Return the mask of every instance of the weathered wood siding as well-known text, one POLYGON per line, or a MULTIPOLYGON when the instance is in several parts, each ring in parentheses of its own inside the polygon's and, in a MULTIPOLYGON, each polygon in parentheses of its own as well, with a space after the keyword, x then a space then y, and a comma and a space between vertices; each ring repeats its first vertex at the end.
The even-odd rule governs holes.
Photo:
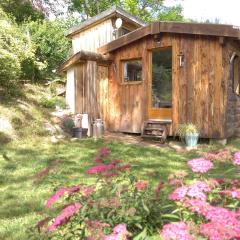
POLYGON ((109 110, 108 108, 109 102, 108 103, 109 98, 109 94, 108 75, 108 66, 98 65, 97 68, 97 94, 98 92, 97 98, 99 114, 100 118, 104 121, 105 127, 107 127, 109 110))
POLYGON ((114 58, 113 64, 110 66, 109 75, 109 105, 108 124, 110 130, 126 132, 140 132, 143 121, 148 119, 148 89, 150 78, 150 56, 149 51, 154 48, 163 47, 172 47, 173 57, 173 108, 172 121, 173 133, 175 133, 179 124, 189 122, 197 124, 200 128, 202 137, 219 138, 224 137, 224 127, 226 99, 227 81, 223 78, 222 55, 222 46, 219 41, 220 38, 204 36, 172 34, 162 34, 160 44, 154 41, 152 37, 146 37, 133 43, 119 49, 112 53, 114 58), (123 84, 120 75, 120 64, 121 60, 131 59, 141 57, 143 62, 143 82, 139 84, 123 84), (181 51, 185 56, 185 66, 180 69, 178 55, 181 51))
POLYGON ((97 52, 97 48, 113 40, 114 40, 113 31, 112 21, 113 20, 109 19, 105 21, 85 30, 78 34, 73 36, 72 41, 73 52, 74 54, 81 50, 96 52, 97 52))
POLYGON ((75 66, 74 71, 75 69, 75 101, 76 105, 75 110, 76 113, 87 113, 94 118, 98 118, 99 116, 99 110, 97 102, 97 65, 95 61, 87 61, 86 63, 82 63, 75 66))
POLYGON ((233 88, 233 76, 231 67, 230 60, 231 57, 234 52, 238 53, 240 57, 240 46, 235 45, 230 42, 229 42, 224 46, 223 55, 223 68, 224 78, 227 79, 227 99, 225 121, 225 134, 226 138, 228 138, 234 136, 240 136, 240 97, 235 94, 233 88))

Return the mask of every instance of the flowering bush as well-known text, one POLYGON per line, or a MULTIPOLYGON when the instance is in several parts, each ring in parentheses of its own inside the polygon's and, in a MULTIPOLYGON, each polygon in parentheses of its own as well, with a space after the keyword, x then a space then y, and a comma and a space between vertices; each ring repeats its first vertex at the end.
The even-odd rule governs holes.
POLYGON ((143 235, 148 233, 155 232, 171 219, 171 215, 166 213, 173 209, 174 203, 167 199, 167 195, 162 195, 162 191, 164 187, 164 183, 161 179, 156 187, 146 180, 140 180, 133 176, 130 171, 131 167, 129 164, 123 164, 121 160, 116 160, 111 158, 110 150, 101 147, 98 151, 94 160, 94 165, 85 172, 91 175, 96 175, 97 179, 96 183, 91 185, 81 184, 69 187, 61 187, 46 201, 45 208, 52 209, 56 206, 63 206, 60 214, 51 219, 47 219, 39 222, 38 227, 43 233, 54 239, 64 239, 69 236, 70 238, 74 236, 79 239, 110 240, 126 240, 139 234, 143 235))
MULTIPOLYGON (((160 180, 156 187, 148 181, 138 179, 131 174, 131 166, 111 158, 110 149, 100 148, 94 160, 94 165, 85 172, 89 174, 97 175, 97 183, 91 185, 81 184, 69 187, 60 188, 47 200, 45 206, 48 210, 53 209, 56 205, 62 209, 58 215, 52 218, 48 217, 37 224, 38 230, 51 239, 72 239, 105 240, 147 239, 151 235, 160 232, 161 239, 168 240, 187 240, 198 239, 221 240, 232 240, 240 238, 240 180, 214 179, 210 178, 208 173, 214 166, 214 162, 219 160, 219 155, 215 158, 213 153, 209 154, 211 160, 204 157, 190 160, 187 164, 196 175, 196 179, 189 181, 187 173, 182 171, 170 175, 168 184, 160 180)), ((239 151, 232 156, 226 155, 228 160, 233 159, 233 167, 238 167, 239 151)), ((223 161, 223 154, 220 161, 223 161)))

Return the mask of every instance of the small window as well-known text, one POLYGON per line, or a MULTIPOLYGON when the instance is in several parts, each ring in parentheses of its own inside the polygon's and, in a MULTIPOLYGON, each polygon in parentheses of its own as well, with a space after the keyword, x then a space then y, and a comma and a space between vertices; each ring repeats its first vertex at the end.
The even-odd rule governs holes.
POLYGON ((233 89, 235 94, 240 95, 240 57, 238 56, 236 56, 233 61, 233 89))
POLYGON ((138 60, 140 59, 136 60, 130 60, 124 61, 122 62, 123 68, 123 78, 124 82, 133 82, 142 81, 142 60, 138 60))
POLYGON ((121 32, 120 36, 122 36, 127 34, 131 32, 131 31, 125 28, 121 28, 121 32))

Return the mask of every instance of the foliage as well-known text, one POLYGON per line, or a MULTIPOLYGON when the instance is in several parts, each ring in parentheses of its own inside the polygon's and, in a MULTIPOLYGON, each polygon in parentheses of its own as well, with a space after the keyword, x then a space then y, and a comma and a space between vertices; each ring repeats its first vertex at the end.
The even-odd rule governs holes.
POLYGON ((66 118, 63 123, 64 125, 64 126, 69 133, 72 129, 73 127, 74 129, 75 124, 73 119, 71 118, 66 118))
MULTIPOLYGON (((110 155, 110 150, 105 148, 100 148, 95 157, 95 165, 86 171, 89 174, 97 174, 98 178, 96 182, 90 185, 80 184, 69 187, 62 187, 46 201, 45 207, 49 209, 57 203, 57 210, 63 206, 62 212, 56 217, 51 220, 48 217, 37 224, 38 228, 51 239, 63 239, 76 237, 81 239, 92 238, 101 240, 114 239, 110 233, 117 226, 123 225, 127 227, 127 234, 121 239, 128 240, 127 235, 130 235, 134 239, 141 239, 140 236, 148 237, 162 228, 161 236, 165 239, 174 240, 181 240, 183 235, 187 239, 199 239, 199 237, 204 236, 210 239, 230 239, 238 238, 240 235, 239 225, 240 221, 238 210, 240 206, 240 189, 240 180, 213 179, 208 177, 208 171, 213 167, 213 163, 209 160, 202 158, 190 160, 189 165, 197 175, 192 182, 187 179, 188 174, 184 172, 180 172, 169 176, 169 184, 167 188, 164 182, 160 181, 156 188, 152 188, 148 181, 139 180, 128 171, 131 166, 122 164, 121 161, 112 159, 110 155), (70 206, 76 210, 65 213, 70 206), (211 162, 211 168, 205 168, 204 161, 209 165, 211 162), (78 206, 77 210, 74 206, 78 206), (222 226, 222 230, 218 227, 222 226)), ((240 166, 240 152, 236 152, 233 158, 224 160, 240 166)))
POLYGON ((39 74, 35 77, 38 79, 44 79, 53 77, 56 73, 56 70, 60 65, 68 56, 70 54, 69 49, 71 49, 71 43, 64 35, 65 31, 74 25, 78 23, 77 19, 73 17, 70 17, 66 19, 60 19, 53 21, 46 20, 42 21, 30 22, 24 26, 29 30, 31 36, 31 40, 35 43, 36 47, 36 51, 35 56, 38 61, 42 64, 42 68, 37 73, 39 74))
POLYGON ((85 0, 74 0, 70 1, 70 7, 69 5, 70 10, 79 12, 81 15, 82 20, 85 20, 98 14, 103 11, 108 9, 109 8, 114 5, 120 4, 120 2, 119 0, 115 0, 107 1, 109 0, 94 1, 90 1, 86 2, 85 0))
POLYGON ((71 220, 68 225, 64 225, 69 219, 69 214, 65 219, 60 213, 47 227, 47 221, 40 221, 39 228, 44 228, 53 233, 51 235, 51 239, 63 239, 77 237, 81 239, 88 237, 93 237, 100 240, 106 235, 110 233, 113 227, 124 222, 128 227, 128 231, 134 236, 145 233, 146 236, 155 232, 170 217, 170 214, 165 216, 164 213, 171 210, 171 205, 166 198, 160 197, 164 182, 160 181, 155 190, 147 181, 139 180, 132 174, 127 171, 132 167, 128 164, 123 164, 118 160, 113 160, 110 155, 110 151, 105 148, 100 148, 95 158, 95 165, 86 172, 89 174, 97 174, 98 177, 95 183, 90 185, 82 184, 70 187, 65 187, 61 188, 51 197, 47 201, 45 207, 50 208, 65 195, 66 204, 80 204, 81 207, 79 211, 71 220))
POLYGON ((138 16, 145 21, 148 22, 160 20, 171 21, 183 21, 182 11, 182 7, 179 5, 172 7, 166 7, 164 4, 164 0, 145 0, 141 1, 133 0, 126 0, 122 1, 122 4, 126 10, 133 14, 133 15, 138 16))
POLYGON ((191 123, 187 123, 185 124, 180 124, 177 131, 177 135, 181 138, 183 138, 187 135, 190 135, 195 134, 193 135, 199 134, 199 132, 198 128, 195 124, 191 123))
MULTIPOLYGON (((31 238, 27 235, 26 230, 36 222, 45 217, 44 212, 44 201, 53 193, 54 189, 58 189, 62 186, 71 186, 77 183, 93 184, 96 178, 95 175, 86 174, 86 169, 92 166, 92 159, 97 149, 104 144, 102 140, 95 141, 91 139, 87 139, 73 142, 67 140, 61 141, 57 144, 51 144, 49 140, 49 136, 43 136, 33 135, 32 132, 37 126, 31 122, 38 118, 40 123, 51 120, 51 116, 47 109, 44 109, 39 106, 39 97, 47 93, 45 88, 39 86, 27 84, 23 89, 28 98, 28 101, 15 101, 4 106, 2 100, 0 106, 0 115, 8 116, 10 118, 19 117, 24 124, 16 126, 15 133, 19 135, 19 131, 24 132, 24 135, 15 139, 6 145, 0 145, 0 189, 2 193, 0 197, 0 236, 4 239, 8 240, 31 239, 45 239, 36 235, 31 238), (24 105, 28 107, 23 109, 24 105)), ((181 169, 188 170, 186 162, 189 158, 197 157, 203 152, 216 150, 221 147, 217 145, 202 145, 202 148, 196 151, 178 153, 167 147, 161 148, 145 147, 134 144, 127 144, 118 141, 108 142, 107 147, 112 150, 111 156, 117 160, 120 156, 123 161, 132 165, 131 172, 140 179, 150 180, 151 184, 157 185, 160 178, 167 182, 167 176, 172 173, 181 169)), ((231 161, 216 161, 214 169, 210 171, 210 176, 216 178, 226 178, 230 179, 238 176, 238 172, 236 168, 231 168, 231 161)), ((231 139, 226 148, 235 151, 239 149, 240 139, 231 139)), ((52 217, 56 216, 60 211, 58 208, 56 213, 49 211, 52 217)), ((189 174, 187 180, 192 180, 196 176, 189 174)), ((154 240, 159 240, 159 234, 155 234, 154 240)))
POLYGON ((44 20, 45 21, 30 22, 26 24, 26 28, 29 29, 31 40, 35 43, 36 47, 36 51, 35 56, 38 61, 42 63, 42 64, 46 68, 42 68, 41 71, 36 72, 36 78, 39 79, 50 78, 54 75, 56 70, 59 66, 66 58, 68 54, 70 47, 70 42, 66 39, 64 35, 65 29, 65 22, 61 20, 52 21, 44 20))
POLYGON ((132 14, 139 17, 147 22, 159 20, 178 21, 183 21, 182 11, 182 7, 180 5, 169 7, 164 6, 164 0, 145 0, 141 1, 133 0, 113 0, 109 1, 103 0, 95 2, 96 1, 90 1, 86 2, 85 0, 72 0, 70 4, 70 9, 73 11, 78 11, 81 15, 82 19, 85 20, 90 17, 94 16, 107 9, 114 5, 120 6, 121 7, 128 11, 132 14))
POLYGON ((27 34, 20 28, 16 24, 7 14, 3 12, 0 7, 0 18, 1 16, 0 25, 0 86, 6 87, 11 85, 18 80, 21 74, 23 69, 22 67, 22 63, 27 60, 34 61, 34 47, 29 39, 27 34))
POLYGON ((5 12, 14 17, 14 18, 18 24, 23 22, 29 20, 35 21, 39 19, 43 19, 43 14, 35 8, 33 6, 30 1, 22 0, 1 0, 0 3, 0 8, 2 8, 4 12, 5 12))
POLYGON ((65 108, 66 105, 65 102, 64 98, 57 96, 49 98, 43 97, 40 102, 40 103, 43 107, 47 108, 51 108, 52 109, 57 107, 64 108, 65 108))

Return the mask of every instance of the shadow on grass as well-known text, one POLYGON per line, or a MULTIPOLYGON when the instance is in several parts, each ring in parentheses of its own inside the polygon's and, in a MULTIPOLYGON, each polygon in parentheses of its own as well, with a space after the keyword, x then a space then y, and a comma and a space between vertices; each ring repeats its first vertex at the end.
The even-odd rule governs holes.
MULTIPOLYGON (((84 183, 93 183, 95 180, 95 176, 86 174, 86 170, 94 164, 93 160, 98 148, 104 145, 103 140, 95 141, 90 139, 73 142, 67 141, 63 143, 53 144, 46 142, 48 138, 42 138, 34 142, 30 141, 22 145, 14 142, 0 147, 0 200, 1 204, 0 209, 0 225, 5 226, 12 225, 7 230, 0 226, 0 236, 7 236, 6 233, 10 234, 8 239, 18 239, 18 235, 25 236, 23 230, 35 224, 36 221, 42 219, 42 213, 45 201, 55 190, 61 186, 69 186, 84 183), (35 181, 34 175, 49 168, 51 169, 37 181, 35 181), (34 213, 35 218, 34 222, 30 222, 34 213), (27 220, 23 223, 22 219, 24 216, 27 220), (13 218, 16 223, 11 225, 13 218), (57 163, 55 167, 51 168, 57 163)), ((199 157, 199 152, 191 152, 180 154, 168 148, 160 148, 158 149, 125 144, 118 142, 112 142, 107 145, 111 150, 111 157, 132 165, 132 172, 140 179, 148 179, 155 185, 160 179, 167 180, 168 175, 176 171, 185 170, 190 173, 188 178, 193 180, 193 175, 186 164, 188 160, 195 157, 199 157)), ((231 167, 229 163, 217 163, 215 168, 209 174, 215 177, 227 177, 236 175, 234 171, 225 172, 231 167)), ((234 140, 233 145, 239 142, 234 140)))

